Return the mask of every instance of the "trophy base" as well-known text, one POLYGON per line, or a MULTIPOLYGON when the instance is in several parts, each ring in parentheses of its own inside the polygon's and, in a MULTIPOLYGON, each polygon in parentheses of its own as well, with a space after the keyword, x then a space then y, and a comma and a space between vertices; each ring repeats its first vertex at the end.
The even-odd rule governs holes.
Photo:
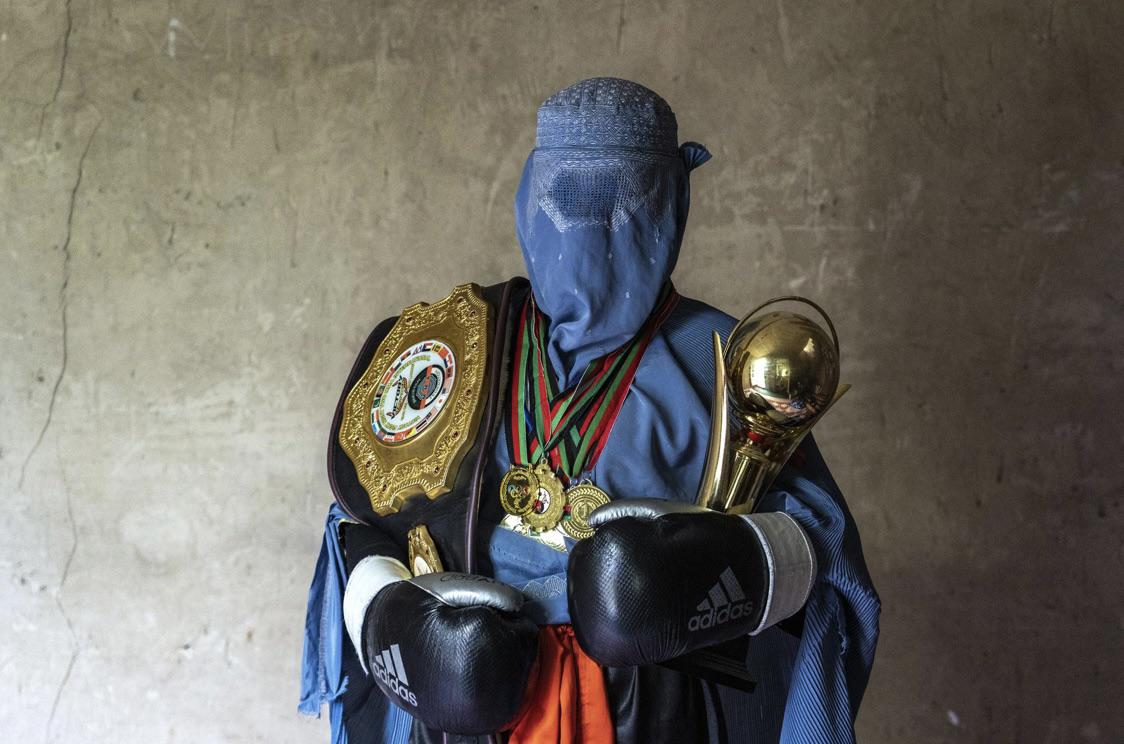
POLYGON ((712 682, 747 692, 753 692, 756 684, 749 674, 746 664, 747 653, 750 640, 749 636, 743 636, 723 643, 697 650, 676 658, 665 661, 660 665, 667 668, 697 677, 705 681, 712 682))

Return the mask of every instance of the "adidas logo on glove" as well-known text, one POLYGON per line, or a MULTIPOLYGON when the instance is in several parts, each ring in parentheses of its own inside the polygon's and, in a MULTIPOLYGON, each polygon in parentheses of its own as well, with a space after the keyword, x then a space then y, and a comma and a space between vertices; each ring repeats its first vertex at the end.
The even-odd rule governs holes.
POLYGON ((717 583, 710 589, 706 598, 696 607, 697 613, 690 618, 687 626, 690 631, 706 630, 726 623, 752 613, 754 606, 753 600, 747 600, 742 589, 731 568, 727 567, 721 574, 717 583))
POLYGON ((408 687, 408 679, 404 667, 398 644, 392 644, 389 649, 384 650, 373 657, 373 674, 380 680, 397 696, 410 705, 416 707, 418 703, 416 695, 408 687))

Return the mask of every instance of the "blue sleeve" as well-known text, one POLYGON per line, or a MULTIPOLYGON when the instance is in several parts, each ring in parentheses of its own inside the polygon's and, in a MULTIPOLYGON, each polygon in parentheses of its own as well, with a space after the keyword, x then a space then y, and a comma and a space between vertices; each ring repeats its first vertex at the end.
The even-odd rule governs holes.
POLYGON ((806 606, 804 624, 791 677, 780 738, 781 744, 852 744, 855 740, 854 721, 871 672, 879 629, 880 602, 865 563, 858 531, 842 496, 810 435, 762 502, 761 511, 785 511, 794 517, 809 534, 817 554, 818 575, 806 606))
POLYGON ((333 744, 346 744, 346 734, 342 726, 342 704, 340 697, 346 689, 346 679, 342 673, 342 601, 345 582, 345 574, 338 536, 339 523, 346 517, 338 506, 333 504, 327 515, 323 540, 310 587, 306 615, 301 670, 301 694, 298 710, 305 715, 319 717, 323 705, 329 705, 333 744))
MULTIPOLYGON (((345 561, 339 540, 340 523, 347 518, 338 505, 333 504, 327 516, 323 541, 310 587, 306 617, 301 669, 301 694, 298 710, 305 715, 319 717, 322 706, 328 705, 332 744, 349 744, 344 721, 344 694, 348 688, 348 679, 343 670, 343 656, 347 654, 342 607, 347 574, 345 561)), ((378 701, 368 701, 367 705, 380 705, 375 718, 382 722, 383 736, 381 740, 387 744, 399 744, 407 741, 412 721, 406 713, 379 696, 378 701)))

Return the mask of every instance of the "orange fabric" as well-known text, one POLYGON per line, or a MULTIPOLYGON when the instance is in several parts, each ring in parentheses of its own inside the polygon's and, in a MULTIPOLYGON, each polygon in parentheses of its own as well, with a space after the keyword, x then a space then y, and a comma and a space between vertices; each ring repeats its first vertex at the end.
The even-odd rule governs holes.
POLYGON ((523 712, 509 739, 509 744, 614 744, 614 731, 602 671, 599 665, 580 649, 570 625, 544 626, 540 632, 540 639, 537 678, 523 712))

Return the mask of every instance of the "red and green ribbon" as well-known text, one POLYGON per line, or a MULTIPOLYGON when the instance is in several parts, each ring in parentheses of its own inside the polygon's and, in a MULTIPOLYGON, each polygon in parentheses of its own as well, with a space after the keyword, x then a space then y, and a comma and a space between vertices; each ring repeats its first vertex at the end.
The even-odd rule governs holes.
POLYGON ((592 470, 603 449, 613 424, 623 404, 644 352, 656 332, 677 304, 680 295, 669 284, 665 288, 655 308, 639 332, 625 345, 589 364, 576 385, 568 390, 560 391, 547 359, 546 318, 536 309, 532 294, 522 308, 517 327, 510 407, 509 440, 514 463, 527 466, 545 460, 569 482, 592 470))

